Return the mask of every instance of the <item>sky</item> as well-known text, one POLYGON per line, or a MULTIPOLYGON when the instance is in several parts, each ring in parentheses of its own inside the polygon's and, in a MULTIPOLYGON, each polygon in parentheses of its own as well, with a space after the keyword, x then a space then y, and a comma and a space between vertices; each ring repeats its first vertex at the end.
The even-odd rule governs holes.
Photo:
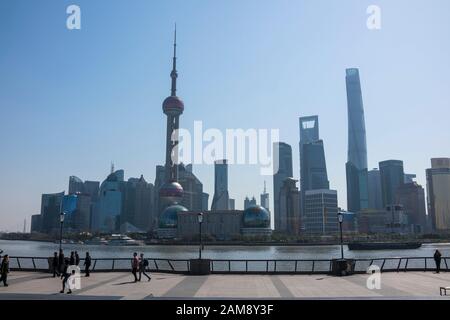
MULTIPOLYGON (((338 191, 339 205, 346 209, 347 112, 345 82, 345 68, 360 68, 366 122, 369 168, 377 167, 380 160, 403 159, 406 173, 417 173, 419 183, 425 186, 425 169, 430 167, 430 157, 450 157, 450 58, 450 2, 446 0, 221 0, 89 0, 53 1, 0 0, 0 6, 0 187, 0 230, 21 231, 26 218, 29 229, 31 215, 40 213, 41 194, 67 191, 69 176, 75 175, 84 180, 105 180, 113 160, 116 169, 124 169, 126 178, 143 176, 151 183, 155 177, 155 166, 164 162, 166 120, 161 107, 162 101, 169 95, 173 29, 176 21, 178 29, 178 94, 186 104, 180 127, 192 130, 194 121, 203 121, 203 128, 232 129, 280 129, 280 140, 292 144, 294 177, 299 178, 298 142, 299 138, 298 117, 318 114, 321 137, 324 141, 330 187, 338 191), (66 28, 67 6, 77 4, 81 10, 81 30, 70 30, 66 28), (381 30, 369 30, 366 24, 370 4, 381 8, 381 30)), ((260 176, 259 166, 234 165, 229 167, 229 191, 238 208, 242 208, 245 195, 259 197, 266 180, 273 207, 272 176, 260 176)), ((210 165, 195 165, 194 170, 212 199, 214 167, 210 165)))

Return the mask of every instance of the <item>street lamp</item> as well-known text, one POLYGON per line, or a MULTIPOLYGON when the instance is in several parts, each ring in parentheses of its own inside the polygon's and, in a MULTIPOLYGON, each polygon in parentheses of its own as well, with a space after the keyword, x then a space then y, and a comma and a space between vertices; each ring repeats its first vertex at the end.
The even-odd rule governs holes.
POLYGON ((62 248, 62 242, 63 226, 65 216, 64 212, 61 212, 60 215, 60 234, 59 249, 61 252, 62 248))
POLYGON ((343 212, 340 210, 338 210, 338 215, 337 213, 338 219, 340 230, 340 237, 341 255, 341 259, 344 260, 343 242, 343 234, 342 230, 343 216, 343 212))
POLYGON ((199 236, 200 240, 199 253, 199 260, 203 259, 202 258, 202 229, 203 217, 203 213, 201 212, 196 216, 198 217, 199 227, 199 236))

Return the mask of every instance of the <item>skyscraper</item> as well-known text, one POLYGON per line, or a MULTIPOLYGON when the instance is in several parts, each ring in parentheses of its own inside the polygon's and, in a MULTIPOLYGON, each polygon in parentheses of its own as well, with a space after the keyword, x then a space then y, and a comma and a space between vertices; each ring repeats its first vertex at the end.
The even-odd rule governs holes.
POLYGON ((380 172, 377 167, 374 169, 369 171, 368 174, 368 187, 369 203, 368 207, 371 209, 385 209, 383 206, 382 194, 381 185, 381 177, 380 172))
POLYGON ((212 211, 219 210, 229 210, 229 204, 228 181, 228 167, 227 160, 219 160, 215 162, 215 177, 214 194, 211 209, 212 211))
POLYGON ((397 160, 387 160, 379 163, 380 172, 381 180, 381 184, 383 207, 385 208, 388 206, 397 204, 396 201, 396 195, 398 188, 404 184, 404 176, 403 161, 397 160))
POLYGON ((280 191, 279 200, 279 213, 277 217, 278 221, 275 225, 276 231, 292 235, 298 235, 301 226, 300 213, 300 193, 296 185, 297 180, 289 177, 284 180, 282 187, 280 191))
POLYGON ((257 204, 255 197, 252 197, 252 199, 249 199, 247 196, 244 201, 244 210, 253 206, 256 206, 257 204))
POLYGON ((300 117, 300 142, 299 146, 300 156, 300 186, 303 195, 306 190, 326 189, 329 188, 323 141, 319 139, 319 127, 318 116, 313 116, 309 117, 300 117))
POLYGON ((367 157, 366 134, 363 103, 362 96, 359 73, 359 69, 346 69, 346 81, 348 112, 348 160, 346 164, 347 196, 347 202, 348 210, 352 212, 357 212, 368 207, 368 188, 367 157))
POLYGON ((450 230, 450 158, 435 158, 431 160, 431 168, 426 170, 427 182, 427 194, 428 210, 431 220, 432 228, 436 231, 441 231, 450 230))
POLYGON ((152 183, 147 183, 142 174, 140 178, 131 178, 126 182, 124 197, 124 207, 120 221, 121 229, 124 224, 128 224, 137 229, 145 232, 153 229, 154 213, 154 207, 153 203, 154 195, 154 187, 152 183))
POLYGON ((260 196, 260 205, 264 208, 269 211, 269 195, 266 190, 266 182, 264 182, 264 190, 263 192, 260 196))
POLYGON ((338 232, 338 222, 337 218, 338 208, 337 191, 333 190, 323 189, 321 190, 309 190, 305 192, 304 201, 305 205, 304 220, 301 222, 304 223, 304 228, 307 233, 320 234, 324 235, 326 234, 338 232))
POLYGON ((64 196, 64 192, 60 193, 50 194, 43 194, 41 202, 41 232, 48 234, 58 232, 60 225, 60 215, 62 211, 62 203, 64 196))
POLYGON ((400 186, 397 190, 396 197, 396 203, 401 205, 408 216, 409 224, 413 226, 415 233, 420 233, 425 232, 426 226, 426 221, 427 217, 426 215, 425 192, 423 187, 415 182, 410 183, 406 183, 400 186))
POLYGON ((105 181, 100 186, 99 198, 97 202, 94 206, 91 226, 93 231, 110 232, 115 232, 119 230, 120 226, 120 218, 123 208, 123 197, 125 188, 124 175, 124 170, 117 170, 108 175, 105 181))
POLYGON ((284 180, 293 176, 292 153, 292 149, 290 145, 282 142, 278 142, 273 145, 274 157, 275 162, 274 165, 275 170, 273 179, 274 205, 274 214, 275 230, 279 231, 281 227, 280 206, 280 193, 283 186, 284 180))

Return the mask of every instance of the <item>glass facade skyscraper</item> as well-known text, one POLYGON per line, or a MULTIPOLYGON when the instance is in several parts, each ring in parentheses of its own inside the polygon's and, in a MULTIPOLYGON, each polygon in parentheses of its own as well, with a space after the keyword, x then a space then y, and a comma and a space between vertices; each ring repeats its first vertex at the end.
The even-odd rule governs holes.
POLYGON ((348 111, 348 160, 346 164, 347 194, 347 206, 349 211, 356 212, 368 208, 368 173, 366 135, 364 112, 361 87, 360 83, 359 70, 354 68, 346 70, 346 83, 348 111))
POLYGON ((280 196, 281 190, 283 186, 284 180, 293 176, 292 153, 292 149, 290 145, 282 142, 277 142, 279 143, 274 143, 273 149, 275 162, 274 167, 276 170, 274 173, 273 181, 274 203, 274 214, 275 230, 281 230, 280 205, 280 196))
POLYGON ((403 161, 397 160, 387 160, 379 163, 381 182, 382 197, 383 207, 385 208, 388 206, 397 204, 396 201, 396 196, 398 188, 404 184, 404 176, 403 161))

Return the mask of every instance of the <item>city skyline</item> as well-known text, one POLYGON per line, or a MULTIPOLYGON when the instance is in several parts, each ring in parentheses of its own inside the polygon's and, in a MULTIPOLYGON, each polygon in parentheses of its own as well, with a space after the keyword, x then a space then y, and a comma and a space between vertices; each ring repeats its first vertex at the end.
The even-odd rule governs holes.
MULTIPOLYGON (((287 24, 276 20, 278 31, 296 25, 295 33, 309 41, 310 54, 321 52, 322 56, 315 57, 315 63, 326 63, 327 59, 339 62, 332 68, 315 72, 306 65, 313 57, 300 53, 302 59, 291 53, 285 63, 279 61, 271 67, 269 79, 259 79, 259 68, 264 69, 266 55, 258 51, 265 46, 260 35, 244 47, 250 51, 248 56, 232 51, 219 52, 223 45, 210 41, 198 27, 187 24, 180 15, 185 5, 175 0, 168 5, 159 5, 166 9, 177 6, 177 14, 166 14, 163 24, 156 29, 135 22, 119 32, 128 34, 137 31, 126 57, 145 63, 143 68, 114 54, 96 69, 99 74, 93 80, 87 79, 88 72, 82 71, 100 58, 95 56, 70 68, 62 56, 55 62, 64 72, 76 76, 76 81, 51 68, 52 76, 44 77, 45 68, 55 56, 53 52, 47 60, 43 55, 62 45, 76 52, 67 54, 67 60, 74 59, 83 52, 77 45, 85 51, 90 44, 99 56, 106 52, 92 42, 102 26, 98 23, 95 36, 88 36, 89 24, 76 35, 53 25, 42 26, 36 30, 16 30, 27 39, 34 34, 40 35, 49 28, 56 28, 56 44, 31 56, 19 49, 32 49, 37 43, 25 44, 6 39, 10 47, 0 65, 6 71, 0 78, 0 84, 7 89, 0 94, 1 108, 8 108, 0 130, 3 137, 0 147, 5 153, 0 165, 8 169, 1 185, 0 228, 12 231, 23 229, 23 219, 39 212, 41 194, 67 190, 68 177, 74 175, 86 180, 103 181, 107 175, 111 159, 130 177, 144 176, 147 181, 154 182, 156 165, 163 165, 165 121, 161 114, 161 101, 167 94, 167 62, 173 22, 177 20, 183 45, 180 61, 182 94, 189 109, 184 115, 182 126, 189 129, 195 120, 203 120, 208 127, 225 128, 281 128, 280 140, 293 146, 292 154, 298 154, 298 118, 314 114, 319 116, 321 124, 321 138, 324 142, 330 188, 338 190, 340 207, 346 207, 345 170, 347 136, 346 129, 345 68, 360 67, 366 119, 369 170, 383 160, 400 159, 404 161, 405 171, 417 174, 419 184, 426 186, 425 173, 432 157, 446 157, 448 147, 440 141, 449 141, 450 135, 445 129, 444 116, 434 120, 433 126, 422 132, 418 129, 426 114, 441 112, 447 114, 449 95, 442 90, 449 84, 450 64, 442 58, 450 51, 448 45, 436 52, 429 47, 422 47, 440 62, 442 74, 432 77, 427 76, 427 68, 436 62, 423 61, 412 74, 406 67, 415 59, 410 57, 400 62, 400 56, 409 52, 408 45, 401 46, 390 55, 378 60, 371 53, 364 58, 365 49, 344 59, 334 58, 323 53, 320 46, 311 46, 315 39, 306 36, 305 29, 311 32, 313 26, 320 28, 309 19, 309 25, 296 24, 297 19, 305 13, 290 14, 287 24), (116 60, 124 80, 116 78, 94 92, 89 87, 93 81, 104 81, 116 71, 116 60), (49 96, 46 92, 55 86, 57 77, 62 77, 62 90, 49 96), (226 71, 230 66, 227 56, 242 67, 234 72, 226 71), (331 89, 331 94, 319 99, 310 93, 331 89), (204 50, 209 46, 218 59, 208 58, 204 50), (298 105, 284 103, 292 100, 293 94, 301 97, 298 105), (19 97, 21 89, 34 94, 32 100, 26 95, 19 97), (411 89, 423 86, 425 91, 411 95, 411 89), (13 59, 12 66, 6 66, 9 56, 23 52, 13 59), (241 120, 231 116, 230 109, 243 115, 241 120), (142 44, 147 33, 152 37, 151 44, 142 44), (45 79, 38 90, 33 89, 41 76, 45 79), (278 112, 277 99, 287 109, 278 112), (343 120, 341 130, 334 125, 343 120), (225 95, 218 88, 223 86, 227 89, 225 95), (44 62, 42 67, 36 65, 40 58, 44 62), (250 97, 242 95, 252 88, 250 97), (126 93, 118 94, 117 90, 124 88, 126 93), (132 86, 122 81, 132 79, 132 86), (73 99, 66 98, 73 89, 73 99), (388 113, 392 117, 385 118, 382 112, 388 113), (127 65, 131 66, 131 71, 124 71, 127 65), (385 144, 388 137, 393 146, 385 144), (136 140, 147 140, 145 145, 136 140), (276 108, 277 114, 270 114, 276 108), (55 125, 49 127, 47 121, 55 125)), ((229 194, 241 207, 246 196, 258 196, 266 177, 260 176, 257 169, 244 166, 229 166, 229 194)), ((357 38, 360 42, 371 41, 379 45, 388 43, 394 39, 386 34, 394 22, 388 23, 379 32, 365 29, 364 5, 360 5, 360 17, 340 27, 343 32, 359 20, 361 30, 357 38)), ((194 166, 194 170, 210 195, 214 194, 214 166, 194 166)), ((287 45, 286 39, 279 35, 269 40, 280 45, 279 56, 295 48, 302 49, 300 44, 287 45)), ((381 1, 381 7, 405 15, 400 4, 394 5, 381 1)), ((80 5, 89 18, 96 6, 80 0, 80 5)), ((261 30, 238 21, 249 36, 261 30)), ((318 13, 323 5, 302 4, 302 8, 318 13)), ((232 26, 223 20, 215 29, 226 33, 232 26)), ((15 12, 24 24, 28 14, 20 10, 20 3, 15 12)), ((298 179, 299 162, 293 157, 294 178, 298 179)), ((245 39, 232 39, 230 34, 226 41, 237 46, 245 39)), ((58 19, 55 9, 47 7, 49 18, 58 19)), ((271 6, 263 4, 257 14, 264 15, 271 6)), ((116 45, 110 39, 104 43, 112 50, 116 45)), ((323 11, 326 18, 337 19, 331 12, 323 11)), ((248 3, 241 6, 244 13, 252 7, 248 3)), ((429 44, 426 33, 422 30, 422 41, 429 44)), ((403 28, 395 22, 394 34, 403 28)), ((236 7, 237 3, 233 2, 228 6, 222 4, 217 7, 236 7)), ((274 15, 288 7, 285 2, 274 15)), ((423 3, 416 0, 416 9, 423 3)), ((442 7, 449 7, 448 3, 441 2, 442 7)), ((0 19, 9 25, 13 21, 0 19)), ((340 48, 342 55, 350 53, 340 48)), ((274 195, 269 182, 269 194, 274 195)), ((418 60, 420 55, 410 53, 418 60)), ((265 27, 256 21, 258 28, 265 27)), ((137 6, 148 7, 143 2, 137 6)), ((326 39, 334 34, 329 32, 326 39)))

